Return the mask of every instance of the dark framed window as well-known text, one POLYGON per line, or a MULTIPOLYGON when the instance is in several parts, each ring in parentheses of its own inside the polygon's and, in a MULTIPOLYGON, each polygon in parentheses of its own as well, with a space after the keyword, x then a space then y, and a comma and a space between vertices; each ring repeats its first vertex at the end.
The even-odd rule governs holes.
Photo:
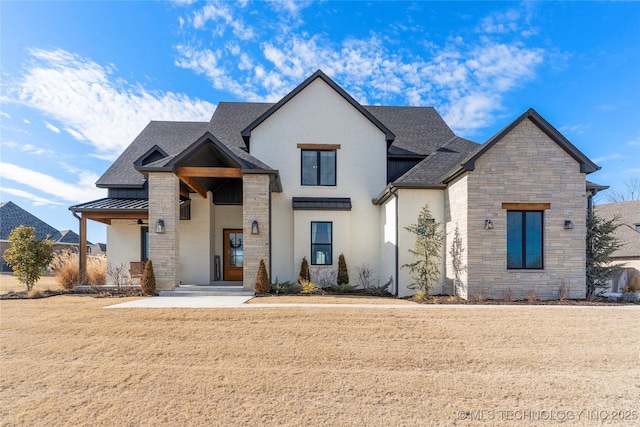
POLYGON ((507 269, 543 269, 543 211, 507 211, 507 269))
POLYGON ((301 179, 302 185, 315 186, 336 186, 336 150, 301 150, 301 179))
POLYGON ((311 222, 311 265, 332 265, 332 222, 311 222))
POLYGON ((149 228, 148 226, 144 226, 140 228, 141 230, 141 261, 146 262, 149 258, 149 246, 150 248, 149 239, 149 228))

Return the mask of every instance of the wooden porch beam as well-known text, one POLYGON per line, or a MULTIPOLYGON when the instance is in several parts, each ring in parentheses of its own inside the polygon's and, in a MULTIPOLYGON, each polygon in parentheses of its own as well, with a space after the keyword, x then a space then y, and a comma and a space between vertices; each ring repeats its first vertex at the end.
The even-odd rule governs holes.
POLYGON ((194 179, 188 176, 181 175, 178 171, 178 176, 180 180, 197 193, 202 197, 206 199, 207 198, 206 191, 206 190, 199 185, 194 179))
POLYGON ((84 285, 85 283, 87 262, 87 219, 84 214, 80 218, 80 233, 79 264, 80 262, 79 271, 79 285, 84 285))
POLYGON ((148 219, 148 213, 146 212, 90 212, 83 212, 82 216, 92 220, 105 219, 148 219))
POLYGON ((184 177, 215 178, 242 178, 242 170, 238 168, 206 167, 179 167, 177 170, 177 174, 180 178, 184 177))
POLYGON ((184 197, 185 198, 189 199, 190 196, 188 190, 180 186, 180 196, 184 197))

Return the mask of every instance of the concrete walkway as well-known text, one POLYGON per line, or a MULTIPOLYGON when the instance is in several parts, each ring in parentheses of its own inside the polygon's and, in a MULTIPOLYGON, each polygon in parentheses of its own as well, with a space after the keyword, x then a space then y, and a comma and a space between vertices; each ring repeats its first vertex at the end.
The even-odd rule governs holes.
POLYGON ((243 306, 249 300, 254 296, 205 296, 183 297, 171 297, 161 296, 159 297, 145 298, 118 304, 106 307, 107 308, 230 308, 243 306))

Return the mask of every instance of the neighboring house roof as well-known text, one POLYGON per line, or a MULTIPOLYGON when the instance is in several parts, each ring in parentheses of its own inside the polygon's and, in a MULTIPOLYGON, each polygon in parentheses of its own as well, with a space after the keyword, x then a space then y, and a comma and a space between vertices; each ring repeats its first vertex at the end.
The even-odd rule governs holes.
POLYGON ((4 203, 0 203, 0 240, 7 240, 11 232, 16 228, 21 225, 32 227, 36 228, 35 237, 44 241, 47 237, 55 243, 62 243, 79 244, 80 240, 78 234, 70 230, 65 230, 59 231, 10 201, 4 203))
POLYGON ((620 202, 598 205, 594 207, 595 214, 603 219, 609 220, 618 217, 618 222, 621 224, 614 233, 615 237, 619 239, 622 245, 614 254, 614 258, 640 257, 640 232, 636 231, 636 226, 640 224, 640 200, 620 202))
POLYGON ((58 230, 51 226, 10 201, 0 204, 0 240, 7 240, 11 232, 17 227, 21 225, 35 227, 36 230, 35 235, 36 238, 42 240, 48 237, 51 238, 60 234, 58 230))
POLYGON ((445 181, 449 180, 457 175, 461 172, 474 170, 475 166, 475 161, 479 158, 524 120, 529 119, 540 129, 580 164, 580 172, 588 174, 601 169, 572 144, 558 131, 535 111, 532 107, 519 117, 470 154, 462 161, 460 165, 451 170, 447 175, 445 181))
POLYGON ((347 101, 376 127, 385 134, 385 138, 389 145, 395 140, 395 134, 359 103, 330 78, 320 70, 318 70, 299 85, 292 91, 249 124, 241 133, 248 148, 250 147, 250 139, 252 130, 258 126, 284 105, 301 92, 308 86, 317 79, 321 79, 347 101))

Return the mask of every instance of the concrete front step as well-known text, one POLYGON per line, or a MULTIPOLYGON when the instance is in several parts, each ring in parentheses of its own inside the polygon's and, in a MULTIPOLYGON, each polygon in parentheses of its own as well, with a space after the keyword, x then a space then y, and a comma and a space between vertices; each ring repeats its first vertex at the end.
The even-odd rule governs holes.
POLYGON ((159 296, 184 297, 216 296, 254 296, 256 292, 249 291, 245 291, 242 286, 217 286, 195 285, 182 285, 176 287, 172 290, 166 291, 160 291, 159 296))

